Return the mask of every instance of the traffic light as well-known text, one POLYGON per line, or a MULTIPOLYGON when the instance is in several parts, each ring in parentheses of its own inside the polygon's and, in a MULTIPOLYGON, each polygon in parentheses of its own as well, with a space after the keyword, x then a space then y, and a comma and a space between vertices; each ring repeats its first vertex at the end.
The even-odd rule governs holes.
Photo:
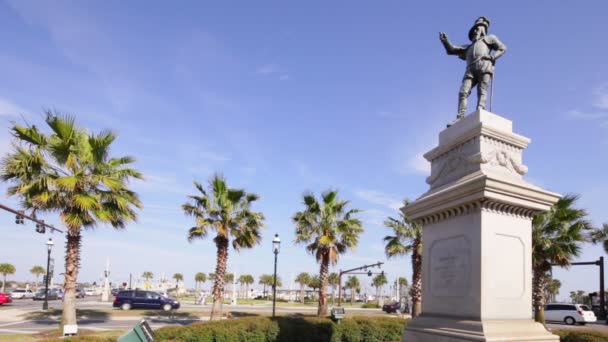
POLYGON ((367 275, 371 277, 372 275, 371 269, 370 271, 368 271, 367 275))
POLYGON ((36 225, 36 232, 39 233, 43 234, 45 233, 45 229, 44 220, 41 220, 42 224, 38 223, 36 225))
MULTIPOLYGON (((24 217, 22 215, 18 214, 17 214, 15 218, 15 223, 18 224, 24 224, 24 217)), ((23 211, 19 211, 19 213, 23 214, 23 211)))

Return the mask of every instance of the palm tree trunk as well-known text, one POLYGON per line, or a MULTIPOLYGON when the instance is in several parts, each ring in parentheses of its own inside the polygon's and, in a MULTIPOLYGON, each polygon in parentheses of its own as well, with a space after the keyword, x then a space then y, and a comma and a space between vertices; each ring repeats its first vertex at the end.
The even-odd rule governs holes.
POLYGON ((222 318, 223 295, 224 280, 228 256, 228 239, 218 235, 216 238, 217 253, 216 276, 212 292, 213 298, 213 304, 210 317, 210 320, 218 320, 222 318))
POLYGON ((304 296, 304 284, 300 284, 300 300, 303 305, 305 303, 304 296))
POLYGON ((40 274, 36 274, 36 289, 38 290, 39 275, 40 274))
POLYGON ((354 304, 354 292, 355 290, 352 286, 350 290, 351 294, 351 306, 355 305, 354 304))
POLYGON ((534 311, 534 315, 535 321, 540 323, 545 324, 544 309, 544 295, 543 290, 545 286, 545 282, 544 271, 539 268, 541 267, 535 267, 533 270, 533 284, 532 295, 534 311))
POLYGON ((332 305, 335 305, 335 286, 332 285, 332 305))
POLYGON ((76 228, 68 228, 66 249, 65 264, 64 297, 63 302, 62 325, 77 325, 75 293, 77 278, 80 262, 80 250, 81 240, 80 227, 76 228))
POLYGON ((422 288, 421 266, 422 268, 422 255, 418 253, 419 247, 420 242, 414 242, 413 246, 412 259, 413 277, 412 281, 412 285, 410 289, 410 295, 412 299, 412 317, 420 316, 421 310, 422 288))
POLYGON ((321 262, 320 271, 320 275, 319 300, 317 317, 323 317, 327 316, 328 307, 326 298, 327 294, 327 288, 329 268, 329 252, 324 252, 321 262))

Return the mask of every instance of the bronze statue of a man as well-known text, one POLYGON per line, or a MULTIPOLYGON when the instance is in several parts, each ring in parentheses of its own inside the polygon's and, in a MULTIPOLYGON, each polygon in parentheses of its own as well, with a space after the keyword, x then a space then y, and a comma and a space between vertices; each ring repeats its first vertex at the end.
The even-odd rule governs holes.
POLYGON ((456 55, 467 62, 467 66, 459 93, 459 99, 457 120, 464 117, 467 107, 467 99, 471 92, 472 87, 477 86, 478 101, 476 110, 485 109, 488 86, 492 78, 494 71, 494 66, 497 59, 505 53, 506 47, 496 36, 487 34, 490 23, 486 17, 479 17, 470 30, 468 36, 472 44, 459 46, 451 44, 446 34, 442 32, 440 34, 440 40, 444 46, 448 55, 456 55), (494 50, 494 54, 490 53, 494 50))

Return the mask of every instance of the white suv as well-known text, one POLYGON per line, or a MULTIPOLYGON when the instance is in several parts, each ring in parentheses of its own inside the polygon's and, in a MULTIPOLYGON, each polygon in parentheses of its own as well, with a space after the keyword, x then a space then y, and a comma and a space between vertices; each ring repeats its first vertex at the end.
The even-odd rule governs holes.
POLYGON ((576 323, 583 325, 589 322, 596 322, 597 319, 594 313, 586 305, 578 304, 568 304, 553 303, 545 305, 545 321, 558 321, 563 322, 568 325, 572 325, 576 323))
POLYGON ((13 299, 23 299, 32 298, 34 297, 34 293, 32 290, 20 289, 16 289, 11 292, 10 297, 13 299))

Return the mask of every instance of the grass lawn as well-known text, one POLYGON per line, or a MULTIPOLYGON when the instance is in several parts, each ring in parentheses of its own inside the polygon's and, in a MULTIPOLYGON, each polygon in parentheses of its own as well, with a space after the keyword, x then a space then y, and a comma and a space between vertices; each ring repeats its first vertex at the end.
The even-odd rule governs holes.
MULTIPOLYGON (((62 332, 59 329, 46 331, 42 333, 30 334, 14 334, 0 335, 0 341, 14 341, 27 342, 44 340, 53 339, 57 339, 57 341, 62 341, 65 339, 60 339, 62 336, 62 332)), ((109 337, 118 337, 122 335, 128 331, 115 330, 107 331, 96 331, 84 329, 79 329, 78 335, 79 337, 86 336, 109 337)))

